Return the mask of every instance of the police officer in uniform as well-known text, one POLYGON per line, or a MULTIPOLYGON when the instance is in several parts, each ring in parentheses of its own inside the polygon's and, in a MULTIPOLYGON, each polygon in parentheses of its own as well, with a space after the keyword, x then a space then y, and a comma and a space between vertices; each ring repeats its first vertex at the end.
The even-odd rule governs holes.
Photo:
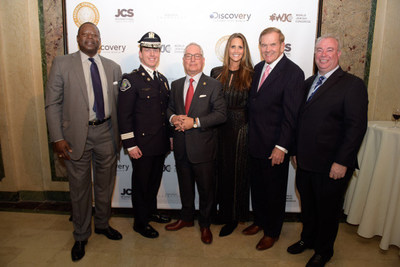
POLYGON ((124 74, 120 83, 120 90, 118 98, 118 115, 119 129, 123 146, 128 152, 131 159, 133 168, 132 179, 132 201, 134 216, 134 230, 147 238, 155 238, 160 235, 148 222, 153 221, 165 224, 170 221, 169 217, 157 213, 157 196, 162 176, 165 157, 170 150, 169 125, 166 115, 169 93, 169 87, 167 79, 156 70, 160 59, 161 39, 155 32, 147 32, 139 41, 140 47, 139 56, 141 63, 140 67, 128 74, 124 74))

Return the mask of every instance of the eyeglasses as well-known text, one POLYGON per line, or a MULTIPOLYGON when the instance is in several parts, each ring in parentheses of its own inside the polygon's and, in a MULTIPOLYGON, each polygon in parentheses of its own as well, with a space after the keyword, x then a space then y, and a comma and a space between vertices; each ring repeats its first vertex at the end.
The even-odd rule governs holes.
POLYGON ((185 54, 184 54, 183 58, 186 60, 191 60, 192 58, 193 56, 195 60, 200 60, 203 56, 200 54, 193 54, 187 53, 185 54))

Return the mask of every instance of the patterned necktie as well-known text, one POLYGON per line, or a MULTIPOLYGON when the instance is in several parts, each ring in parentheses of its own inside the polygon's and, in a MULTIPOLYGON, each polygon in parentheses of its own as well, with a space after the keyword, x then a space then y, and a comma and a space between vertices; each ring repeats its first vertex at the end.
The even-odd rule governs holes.
POLYGON ((190 84, 187 92, 185 103, 185 111, 187 115, 192 101, 194 92, 193 83, 194 79, 191 78, 190 80, 190 84))
POLYGON ((307 103, 311 100, 313 96, 317 91, 325 78, 325 76, 320 76, 316 84, 315 85, 313 90, 311 94, 308 98, 306 102, 307 103))
POLYGON ((95 111, 97 119, 99 120, 103 120, 105 118, 104 103, 102 86, 99 71, 97 65, 94 60, 94 58, 89 58, 89 59, 92 63, 90 67, 92 82, 94 94, 94 105, 93 110, 95 111))
POLYGON ((258 89, 256 90, 258 91, 265 80, 269 74, 271 69, 270 65, 267 65, 267 66, 264 72, 260 82, 259 85, 258 89))

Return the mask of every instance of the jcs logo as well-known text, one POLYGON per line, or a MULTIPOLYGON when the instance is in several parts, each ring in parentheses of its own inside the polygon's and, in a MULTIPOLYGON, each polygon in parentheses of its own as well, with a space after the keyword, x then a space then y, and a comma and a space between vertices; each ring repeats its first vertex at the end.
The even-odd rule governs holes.
POLYGON ((118 9, 116 14, 115 17, 133 17, 134 15, 133 9, 118 9))
POLYGON ((132 190, 130 189, 125 188, 125 190, 124 188, 121 194, 121 196, 123 196, 130 195, 128 196, 132 195, 132 190))

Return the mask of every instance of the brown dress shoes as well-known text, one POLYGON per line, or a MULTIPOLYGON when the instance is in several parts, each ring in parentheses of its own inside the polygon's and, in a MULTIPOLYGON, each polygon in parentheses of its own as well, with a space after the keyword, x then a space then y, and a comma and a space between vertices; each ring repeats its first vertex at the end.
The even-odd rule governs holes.
POLYGON ((165 226, 165 229, 169 231, 176 231, 181 229, 185 227, 190 227, 194 226, 194 222, 193 221, 189 221, 177 220, 176 222, 169 224, 165 226))
POLYGON ((272 237, 266 236, 264 235, 260 240, 257 245, 256 248, 258 250, 265 250, 271 248, 274 244, 279 238, 280 237, 272 237))
POLYGON ((213 240, 212 234, 209 227, 200 227, 201 234, 201 238, 202 242, 206 244, 211 244, 212 242, 212 238, 213 240))
POLYGON ((262 230, 262 227, 258 226, 253 223, 254 224, 252 224, 243 230, 242 233, 245 235, 253 235, 257 233, 261 230, 262 230))

